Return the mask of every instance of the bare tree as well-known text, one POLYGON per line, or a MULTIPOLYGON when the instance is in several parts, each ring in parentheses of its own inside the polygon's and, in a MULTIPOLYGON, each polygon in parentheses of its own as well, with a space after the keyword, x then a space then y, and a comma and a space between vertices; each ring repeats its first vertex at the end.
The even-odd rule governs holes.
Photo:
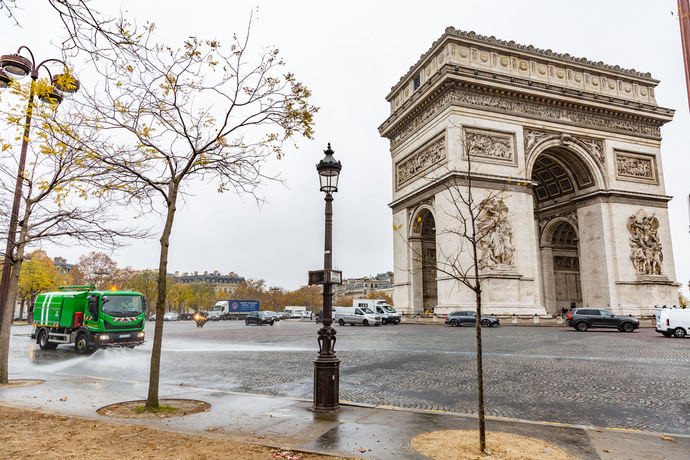
POLYGON ((486 435, 484 393, 482 337, 482 279, 486 272, 496 270, 509 270, 513 263, 512 229, 508 220, 508 208, 504 202, 506 195, 506 187, 496 183, 475 189, 477 181, 485 180, 473 165, 472 158, 476 148, 481 148, 470 140, 460 140, 464 152, 466 167, 460 171, 442 171, 426 177, 431 181, 440 180, 440 195, 445 196, 445 202, 440 204, 448 223, 437 231, 438 236, 445 236, 448 244, 439 247, 440 251, 432 256, 419 248, 410 244, 405 234, 401 236, 411 250, 414 259, 423 265, 431 267, 439 273, 455 281, 458 286, 469 289, 474 297, 476 321, 475 325, 478 413, 480 450, 486 452, 486 435))
MULTIPOLYGON (((11 253, 4 255, 10 258, 12 265, 8 292, 0 325, 0 385, 8 382, 8 358, 11 322, 17 295, 18 284, 26 247, 47 242, 58 244, 72 244, 76 242, 109 248, 119 245, 122 239, 144 237, 147 232, 123 227, 110 210, 116 203, 114 195, 108 196, 102 188, 94 185, 102 176, 95 166, 96 158, 87 158, 82 150, 73 148, 57 140, 55 128, 61 130, 77 120, 61 118, 53 105, 33 105, 35 123, 30 134, 33 138, 28 151, 27 166, 20 174, 23 183, 18 235, 11 253)), ((25 129, 21 117, 15 113, 16 106, 0 114, 6 138, 0 139, 0 195, 4 204, 0 209, 3 225, 9 220, 11 197, 14 191, 18 163, 13 140, 21 139, 20 134, 13 138, 15 131, 25 129)), ((21 98, 28 93, 27 89, 13 82, 12 92, 21 98)), ((39 80, 38 87, 47 83, 39 80)), ((4 235, 7 229, 0 229, 4 235)))
MULTIPOLYGON (((178 199, 188 193, 191 180, 214 182, 219 192, 248 193, 260 201, 257 189, 262 182, 275 178, 264 173, 262 167, 270 156, 282 157, 284 143, 298 133, 311 139, 313 116, 317 109, 308 103, 310 91, 290 73, 283 71, 284 63, 276 49, 265 49, 254 58, 249 48, 250 19, 245 38, 233 37, 232 43, 225 49, 218 41, 187 38, 178 49, 154 42, 154 24, 150 23, 138 31, 126 21, 99 21, 107 30, 101 35, 89 35, 83 22, 78 24, 73 33, 75 50, 95 57, 92 62, 104 79, 97 87, 80 90, 80 116, 90 129, 79 133, 66 129, 63 142, 84 150, 102 166, 101 171, 109 177, 104 186, 107 190, 125 193, 140 205, 142 212, 161 212, 164 223, 160 238, 156 316, 162 318, 166 304, 166 277, 170 240, 178 199)), ((163 321, 156 321, 146 408, 157 408, 163 321)))

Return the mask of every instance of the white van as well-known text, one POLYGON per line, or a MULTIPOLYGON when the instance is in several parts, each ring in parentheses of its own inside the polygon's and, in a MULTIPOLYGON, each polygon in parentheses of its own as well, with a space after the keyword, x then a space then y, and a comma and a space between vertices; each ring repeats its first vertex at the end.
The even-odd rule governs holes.
POLYGON ((681 339, 690 333, 690 309, 687 308, 683 309, 679 308, 665 309, 666 308, 657 310, 656 315, 656 326, 655 330, 667 337, 674 336, 681 339))
POLYGON ((339 326, 343 326, 347 323, 352 325, 359 324, 366 326, 372 325, 377 326, 381 324, 381 316, 374 313, 373 311, 366 307, 334 307, 334 315, 333 320, 338 322, 339 326))

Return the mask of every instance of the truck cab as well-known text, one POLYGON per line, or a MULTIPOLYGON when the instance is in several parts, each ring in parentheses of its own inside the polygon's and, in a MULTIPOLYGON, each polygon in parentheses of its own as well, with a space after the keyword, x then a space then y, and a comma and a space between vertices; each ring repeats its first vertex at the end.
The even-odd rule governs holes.
POLYGON ((37 296, 33 312, 34 338, 41 349, 54 349, 61 344, 74 344, 77 353, 86 353, 94 349, 111 346, 124 346, 132 348, 143 343, 145 339, 144 324, 145 299, 140 293, 125 291, 96 291, 94 286, 61 286, 58 291, 41 294, 37 296))

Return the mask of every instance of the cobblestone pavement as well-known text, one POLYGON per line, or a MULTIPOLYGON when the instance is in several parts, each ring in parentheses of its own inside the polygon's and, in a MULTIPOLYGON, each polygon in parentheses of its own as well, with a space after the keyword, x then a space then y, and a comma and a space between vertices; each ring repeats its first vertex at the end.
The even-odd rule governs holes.
MULTIPOLYGON (((628 334, 605 330, 580 333, 569 328, 505 327, 483 329, 485 390, 487 414, 533 420, 690 434, 690 339, 665 338, 647 327, 628 334)), ((364 328, 338 325, 336 351, 341 360, 340 395, 343 401, 471 413, 476 411, 474 328, 452 328, 439 325, 403 325, 364 328)), ((189 322, 167 323, 161 377, 163 382, 204 388, 305 398, 311 398, 317 327, 314 323, 283 321, 277 326, 248 327, 241 323, 229 321, 209 324, 201 330, 189 322)), ((55 351, 38 351, 24 335, 28 329, 13 328, 11 371, 28 374, 33 370, 146 381, 152 326, 148 325, 148 344, 134 350, 101 350, 86 358, 76 357, 71 347, 60 347, 55 351)))

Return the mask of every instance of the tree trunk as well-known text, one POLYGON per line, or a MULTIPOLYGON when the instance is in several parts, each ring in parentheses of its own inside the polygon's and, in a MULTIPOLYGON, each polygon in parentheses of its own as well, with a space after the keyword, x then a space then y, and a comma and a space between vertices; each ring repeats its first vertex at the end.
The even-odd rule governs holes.
POLYGON ((165 312, 167 272, 169 241, 176 208, 177 185, 173 183, 169 187, 168 200, 167 202, 168 208, 166 220, 163 232, 160 241, 160 253, 158 277, 158 288, 156 306, 156 316, 154 338, 153 346, 151 356, 150 373, 148 394, 146 405, 147 409, 157 408, 159 404, 158 392, 159 388, 160 364, 162 344, 163 327, 164 323, 163 319, 165 312))
POLYGON ((8 293, 4 303, 5 307, 1 325, 0 326, 0 385, 9 384, 9 351, 11 327, 16 303, 16 297, 23 256, 24 244, 20 244, 11 270, 8 293))
POLYGON ((484 388, 483 381, 483 362, 482 351, 481 320, 481 308, 482 304, 481 297, 481 290, 479 286, 479 280, 477 277, 477 290, 475 291, 476 299, 476 323, 475 327, 476 335, 477 378, 478 392, 478 407, 479 435, 480 449, 483 453, 486 451, 485 428, 484 388))
MULTIPOLYGON (((26 225, 22 225, 19 235, 19 239, 16 245, 16 252, 10 274, 10 279, 7 293, 7 297, 3 299, 5 307, 1 320, 0 327, 0 385, 9 384, 9 352, 11 325, 14 314, 20 274, 27 235, 26 225)), ((24 214, 24 223, 28 222, 30 215, 30 206, 27 204, 24 214)))
POLYGON ((22 320, 24 316, 24 312, 25 300, 27 299, 22 298, 21 302, 20 309, 19 319, 22 320))

